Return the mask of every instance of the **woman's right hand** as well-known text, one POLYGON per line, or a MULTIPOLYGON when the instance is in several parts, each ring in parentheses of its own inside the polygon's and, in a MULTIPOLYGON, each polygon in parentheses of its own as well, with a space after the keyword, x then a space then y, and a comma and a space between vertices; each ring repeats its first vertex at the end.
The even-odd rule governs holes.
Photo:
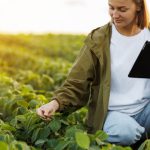
POLYGON ((50 120, 52 115, 54 115, 54 111, 55 113, 59 108, 59 103, 55 100, 54 100, 50 102, 44 105, 43 105, 36 110, 37 114, 41 117, 46 120, 50 120))

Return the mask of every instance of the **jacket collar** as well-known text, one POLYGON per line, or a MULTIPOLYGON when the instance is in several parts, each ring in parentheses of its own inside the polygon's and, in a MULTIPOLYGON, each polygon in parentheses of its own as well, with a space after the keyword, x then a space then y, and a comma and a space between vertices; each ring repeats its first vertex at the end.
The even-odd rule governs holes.
POLYGON ((96 56, 100 57, 100 56, 104 49, 105 51, 106 47, 106 44, 108 47, 110 43, 111 33, 112 27, 112 23, 110 22, 105 25, 101 27, 99 27, 93 30, 92 31, 87 37, 85 40, 85 44, 89 47, 89 49, 95 53, 96 55, 96 56))
MULTIPOLYGON (((112 31, 111 33, 112 29, 112 22, 110 22, 105 25, 101 27, 99 27, 93 30, 92 31, 87 37, 84 42, 85 42, 85 43, 89 48, 92 51, 97 55, 99 55, 100 51, 100 48, 105 48, 103 47, 110 44, 111 35, 112 31), (108 42, 110 43, 106 43, 107 42, 108 42)), ((149 22, 148 28, 150 31, 150 24, 149 22)))

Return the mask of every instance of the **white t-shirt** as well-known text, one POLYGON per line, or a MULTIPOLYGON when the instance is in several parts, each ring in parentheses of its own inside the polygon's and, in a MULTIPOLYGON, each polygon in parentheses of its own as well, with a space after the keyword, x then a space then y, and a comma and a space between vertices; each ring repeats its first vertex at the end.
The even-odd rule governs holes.
POLYGON ((110 47, 111 59, 111 87, 109 103, 109 110, 114 110, 125 113, 131 115, 133 115, 139 113, 149 101, 150 99, 150 79, 138 78, 132 78, 128 77, 128 75, 132 67, 142 48, 146 40, 150 40, 150 31, 146 28, 136 35, 132 36, 125 36, 119 33, 116 29, 114 25, 112 27, 112 34, 110 47))

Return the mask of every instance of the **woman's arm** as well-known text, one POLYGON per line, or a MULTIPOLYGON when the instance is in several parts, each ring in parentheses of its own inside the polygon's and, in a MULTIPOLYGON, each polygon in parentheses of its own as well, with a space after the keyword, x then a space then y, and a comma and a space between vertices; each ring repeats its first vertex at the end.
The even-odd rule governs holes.
POLYGON ((73 111, 83 106, 88 102, 90 94, 90 87, 95 75, 94 65, 93 60, 92 53, 89 48, 85 45, 81 50, 70 72, 69 73, 67 78, 62 86, 58 90, 54 92, 54 96, 51 100, 56 99, 59 104, 59 110, 62 111, 62 110, 69 111, 73 111))
POLYGON ((54 96, 52 99, 52 101, 44 105, 37 109, 37 114, 40 116, 45 118, 46 119, 50 118, 54 112, 58 110, 59 111, 72 112, 79 108, 86 105, 89 99, 90 93, 90 87, 92 82, 94 78, 95 73, 93 60, 92 55, 92 53, 88 47, 89 46, 84 45, 79 54, 70 72, 69 73, 67 78, 64 83, 59 89, 54 92, 54 96))

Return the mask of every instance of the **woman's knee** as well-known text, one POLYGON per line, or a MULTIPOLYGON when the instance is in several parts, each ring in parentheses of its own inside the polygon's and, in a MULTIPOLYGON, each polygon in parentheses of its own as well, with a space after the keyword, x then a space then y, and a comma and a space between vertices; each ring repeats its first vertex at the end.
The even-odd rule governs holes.
POLYGON ((115 143, 121 145, 129 145, 133 144, 139 140, 140 140, 141 137, 145 130, 144 128, 137 123, 134 119, 129 116, 124 115, 116 113, 112 113, 114 114, 108 116, 104 125, 104 130, 108 135, 109 137, 107 141, 111 143, 115 143), (120 117, 118 119, 114 118, 117 116, 118 117, 120 117), (121 119, 119 119, 121 117, 123 118, 121 119), (115 115, 115 117, 114 116, 115 115))
POLYGON ((126 127, 126 129, 124 128, 123 127, 118 136, 118 141, 120 145, 130 145, 136 143, 139 139, 140 141, 140 139, 142 135, 136 128, 130 128, 130 129, 126 127))
POLYGON ((108 137, 109 135, 108 142, 113 143, 115 143, 121 145, 130 145, 135 143, 139 140, 140 140, 141 137, 143 132, 144 132, 144 128, 140 126, 139 127, 135 126, 127 126, 126 124, 126 126, 122 124, 120 126, 119 123, 116 127, 112 128, 109 128, 111 129, 107 131, 108 137))

